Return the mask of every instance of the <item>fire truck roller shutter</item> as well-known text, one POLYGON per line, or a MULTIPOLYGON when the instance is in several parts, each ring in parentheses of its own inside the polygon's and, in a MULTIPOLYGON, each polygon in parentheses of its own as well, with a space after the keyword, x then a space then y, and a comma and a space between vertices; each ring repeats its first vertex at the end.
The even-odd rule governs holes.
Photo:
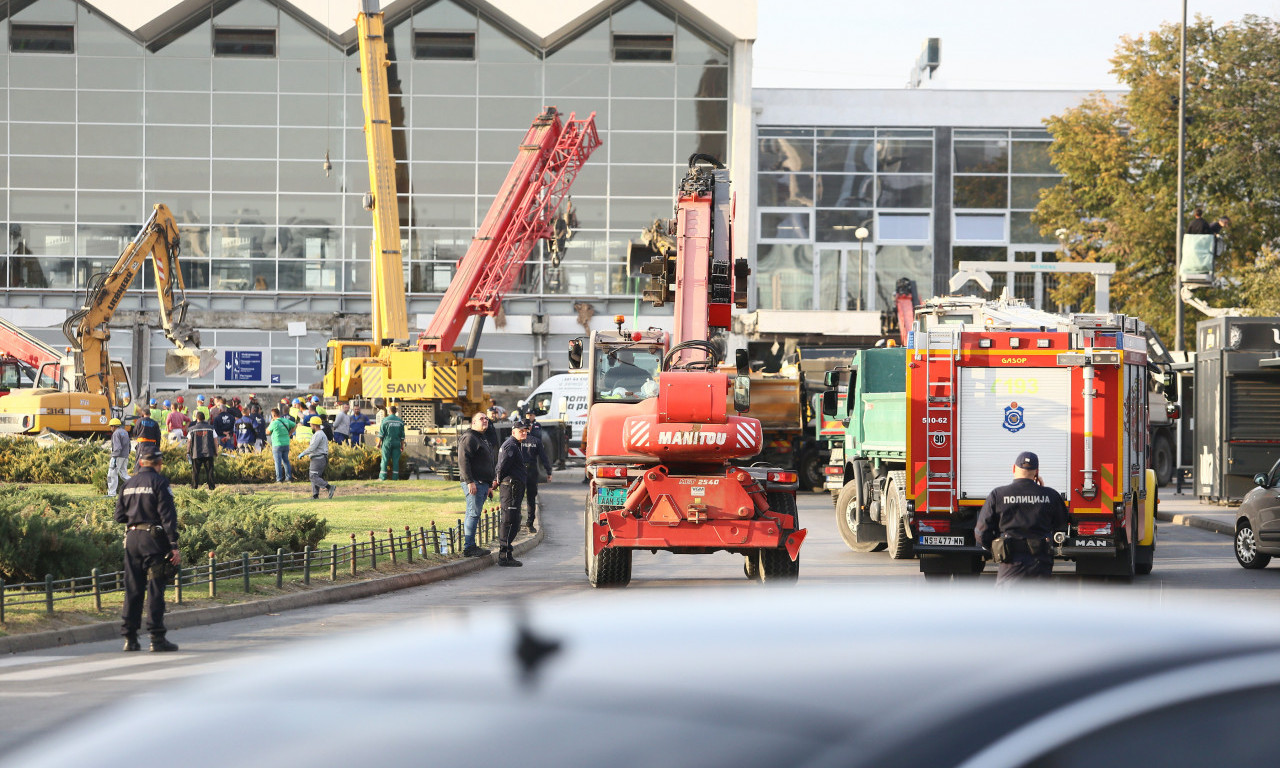
POLYGON ((1022 451, 1034 451, 1039 455, 1040 472, 1045 484, 1062 493, 1068 493, 1071 400, 1069 368, 961 368, 960 373, 959 432, 959 486, 963 499, 984 499, 993 488, 1010 483, 1013 460, 1022 451))

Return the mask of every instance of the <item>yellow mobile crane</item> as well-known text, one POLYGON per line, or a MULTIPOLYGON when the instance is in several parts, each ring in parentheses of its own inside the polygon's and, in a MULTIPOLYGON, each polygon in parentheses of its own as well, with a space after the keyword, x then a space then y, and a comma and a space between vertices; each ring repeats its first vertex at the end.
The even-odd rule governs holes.
POLYGON ((199 350, 199 333, 185 321, 188 304, 179 264, 180 240, 175 220, 166 205, 156 204, 150 218, 117 259, 111 270, 92 277, 84 304, 64 322, 62 330, 70 343, 69 354, 56 362, 44 362, 36 376, 36 387, 13 390, 0 401, 0 433, 37 433, 46 428, 78 436, 109 432, 109 418, 122 416, 133 396, 130 380, 122 364, 109 358, 110 323, 122 299, 149 254, 152 260, 160 302, 160 321, 166 336, 178 349, 166 356, 166 375, 205 376, 215 366, 214 350, 199 350), (57 386, 38 386, 56 381, 57 386))

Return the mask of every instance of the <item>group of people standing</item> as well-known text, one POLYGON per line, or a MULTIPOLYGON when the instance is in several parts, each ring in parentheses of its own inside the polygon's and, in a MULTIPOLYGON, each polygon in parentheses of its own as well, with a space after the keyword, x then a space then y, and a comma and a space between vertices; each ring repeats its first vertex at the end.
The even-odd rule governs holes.
POLYGON ((527 503, 527 529, 535 534, 537 487, 544 477, 549 482, 552 476, 552 467, 543 445, 540 428, 531 412, 513 422, 511 436, 499 444, 497 429, 493 423, 499 416, 496 408, 486 413, 478 413, 473 416, 470 428, 460 438, 458 447, 460 475, 466 502, 463 556, 478 557, 489 555, 491 550, 478 546, 475 536, 483 504, 491 496, 494 489, 498 489, 501 514, 499 530, 499 549, 498 566, 519 567, 523 563, 513 557, 513 545, 520 528, 522 506, 527 503))

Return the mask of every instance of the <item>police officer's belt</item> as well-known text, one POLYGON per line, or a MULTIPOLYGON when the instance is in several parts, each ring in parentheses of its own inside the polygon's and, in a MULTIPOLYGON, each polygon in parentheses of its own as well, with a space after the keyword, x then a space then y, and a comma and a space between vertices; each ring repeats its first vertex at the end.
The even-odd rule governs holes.
POLYGON ((993 561, 999 563, 1007 562, 1015 556, 1026 555, 1034 556, 1048 551, 1048 545, 1046 540, 1038 539, 1025 539, 1006 537, 1001 537, 992 542, 993 561))

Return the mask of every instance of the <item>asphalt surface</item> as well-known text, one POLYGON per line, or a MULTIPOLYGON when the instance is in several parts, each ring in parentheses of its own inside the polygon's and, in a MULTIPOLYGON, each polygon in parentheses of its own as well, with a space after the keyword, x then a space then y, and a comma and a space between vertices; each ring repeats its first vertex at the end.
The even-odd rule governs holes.
MULTIPOLYGON (((182 649, 174 654, 122 653, 118 639, 0 657, 0 754, 12 746, 41 738, 55 738, 60 730, 129 696, 161 697, 170 687, 219 672, 265 654, 285 652, 298 643, 425 617, 441 622, 465 621, 470 608, 553 598, 575 602, 609 601, 614 592, 590 589, 583 574, 581 513, 584 488, 575 470, 568 470, 541 491, 545 540, 523 556, 523 569, 487 568, 458 578, 349 602, 317 606, 170 632, 182 649)), ((1082 592, 1141 594, 1153 602, 1197 601, 1270 612, 1280 609, 1280 567, 1248 572, 1235 564, 1231 538, 1190 525, 1162 522, 1158 526, 1156 563, 1154 573, 1128 584, 1076 577, 1069 564, 1057 566, 1054 581, 1082 592)), ((802 522, 810 531, 802 552, 801 582, 815 587, 853 583, 872 588, 885 584, 917 590, 948 589, 948 583, 924 582, 913 560, 893 561, 884 553, 851 553, 840 540, 828 494, 802 494, 799 507, 802 522)), ((739 591, 766 589, 744 579, 741 557, 724 553, 706 556, 637 553, 630 590, 659 592, 697 586, 739 591)), ((1192 500, 1162 501, 1161 517, 1194 514, 1198 506, 1192 500)), ((457 664, 457 660, 404 659, 404 664, 457 664)), ((994 584, 994 568, 990 566, 977 583, 994 584)), ((1204 515, 1231 515, 1227 508, 1204 508, 1204 515)), ((350 670, 335 670, 334 674, 358 674, 359 660, 353 658, 350 670)), ((482 658, 461 662, 483 664, 482 658)))

